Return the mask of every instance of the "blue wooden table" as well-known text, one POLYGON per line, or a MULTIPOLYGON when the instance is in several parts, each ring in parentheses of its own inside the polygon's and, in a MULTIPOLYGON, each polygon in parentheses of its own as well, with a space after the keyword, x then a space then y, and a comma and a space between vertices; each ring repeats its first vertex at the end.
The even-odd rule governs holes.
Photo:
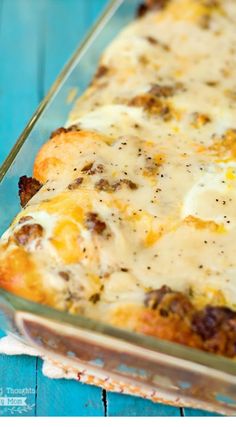
MULTIPOLYGON (((3 161, 30 117, 67 60, 80 42, 91 25, 96 19, 108 0, 0 0, 0 162, 3 161)), ((20 410, 15 407, 0 406, 0 415, 27 416, 174 416, 193 416, 198 415, 209 416, 214 414, 188 409, 181 409, 153 403, 142 399, 113 393, 107 393, 98 388, 81 384, 75 381, 61 380, 51 380, 43 376, 41 372, 42 361, 37 358, 0 356, 0 398, 4 396, 25 397, 27 406, 20 410)))

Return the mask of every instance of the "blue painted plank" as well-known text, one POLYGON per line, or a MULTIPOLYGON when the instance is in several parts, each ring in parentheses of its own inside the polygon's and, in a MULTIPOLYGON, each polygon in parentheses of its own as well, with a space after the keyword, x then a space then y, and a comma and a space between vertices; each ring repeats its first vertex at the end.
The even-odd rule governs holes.
POLYGON ((42 42, 44 45, 44 60, 45 64, 44 73, 44 81, 42 85, 44 93, 48 90, 51 85, 64 65, 68 60, 74 51, 79 45, 92 25, 108 2, 108 0, 89 0, 89 2, 84 0, 46 0, 46 8, 44 5, 44 16, 43 27, 44 39, 42 42))
POLYGON ((192 416, 205 417, 209 417, 220 416, 219 414, 211 412, 200 410, 188 408, 185 408, 184 410, 184 414, 185 416, 189 416, 194 417, 192 416))
POLYGON ((178 408, 151 402, 151 401, 140 398, 121 394, 108 392, 107 395, 107 415, 110 416, 180 416, 180 409, 178 408))
POLYGON ((85 385, 74 380, 67 380, 61 379, 54 380, 44 377, 41 371, 42 362, 40 360, 39 363, 37 381, 37 416, 104 416, 104 408, 102 400, 102 389, 92 386, 85 385))
POLYGON ((77 47, 103 8, 109 0, 90 0, 89 2, 82 0, 42 0, 38 1, 32 0, 0 0, 1 23, 0 28, 0 58, 1 62, 0 73, 0 163, 3 161, 36 108, 39 102, 55 79, 66 62, 77 47))
POLYGON ((35 415, 35 411, 36 369, 36 358, 33 358, 25 356, 10 356, 0 355, 0 399, 1 403, 0 408, 0 416, 31 416, 35 415), (10 400, 11 405, 7 407, 5 399, 2 403, 3 398, 13 399, 16 398, 25 398, 25 405, 19 407, 19 402, 15 400, 10 400))
POLYGON ((11 148, 35 109, 39 101, 37 90, 38 50, 38 42, 39 22, 37 18, 39 3, 31 0, 14 0, 10 1, 6 0, 2 0, 0 35, 0 58, 1 62, 0 73, 0 161, 1 163, 11 148))

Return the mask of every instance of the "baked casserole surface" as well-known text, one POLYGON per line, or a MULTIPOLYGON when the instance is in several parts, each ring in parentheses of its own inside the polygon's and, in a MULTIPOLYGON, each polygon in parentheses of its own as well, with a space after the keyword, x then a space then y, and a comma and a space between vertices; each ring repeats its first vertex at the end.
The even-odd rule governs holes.
POLYGON ((232 0, 148 0, 139 9, 137 18, 121 32, 105 51, 91 85, 76 103, 65 127, 56 130, 42 147, 35 160, 32 178, 20 177, 19 188, 22 209, 0 240, 0 287, 26 298, 61 310, 99 320, 120 327, 230 357, 236 357, 236 72, 236 2, 232 0))

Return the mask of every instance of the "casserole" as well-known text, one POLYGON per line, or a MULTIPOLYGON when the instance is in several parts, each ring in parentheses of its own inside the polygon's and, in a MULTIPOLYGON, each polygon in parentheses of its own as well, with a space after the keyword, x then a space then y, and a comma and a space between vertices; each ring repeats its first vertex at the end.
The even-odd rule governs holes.
MULTIPOLYGON (((31 334, 31 339, 39 339, 39 336, 41 336, 43 345, 53 343, 53 348, 57 348, 56 343, 61 340, 56 335, 60 332, 59 336, 60 335, 62 330, 64 329, 64 334, 71 334, 71 336, 74 336, 73 331, 69 328, 69 332, 67 331, 66 333, 66 327, 64 324, 64 327, 60 327, 60 331, 59 331, 58 330, 54 337, 54 343, 52 337, 49 340, 49 335, 53 334, 53 327, 56 326, 52 323, 51 323, 49 328, 49 322, 47 327, 49 331, 45 330, 45 321, 44 323, 42 319, 39 328, 39 319, 36 321, 35 317, 30 316, 25 314, 21 312, 20 314, 18 311, 14 317, 18 328, 22 331, 21 333, 28 336, 28 338, 31 334), (38 332, 37 329, 37 324, 38 326, 38 332)), ((168 381, 164 381, 163 377, 161 381, 162 382, 162 386, 165 389, 175 390, 176 386, 176 385, 172 386, 168 385, 168 381)), ((46 109, 44 113, 45 115, 45 120, 46 118, 49 124, 50 122, 50 129, 51 131, 52 122, 49 120, 50 116, 50 111, 49 111, 51 106, 49 106, 47 112, 46 109)), ((59 106, 62 99, 62 93, 59 92, 57 96, 58 96, 58 100, 54 99, 54 101, 55 105, 59 106)), ((130 8, 130 3, 128 2, 121 6, 119 10, 124 12, 125 8, 127 8, 126 11, 132 9, 128 9, 130 8)), ((112 364, 116 363, 118 362, 115 363, 116 359, 115 355, 112 355, 114 356, 105 358, 111 362, 107 362, 109 367, 109 363, 112 364)), ((23 152, 22 150, 21 150, 18 157, 18 167, 20 163, 22 160, 23 162, 23 152)), ((65 343, 61 346, 64 348, 71 345, 64 337, 63 339, 65 343)), ((124 356, 124 360, 129 361, 129 365, 130 363, 129 359, 129 355, 125 354, 124 356)), ((152 356, 149 352, 149 355, 150 361, 148 365, 151 367, 152 366, 151 362, 152 356)), ((86 360, 86 358, 90 352, 88 352, 87 356, 83 355, 82 354, 81 358, 86 360)), ((147 367, 144 362, 144 365, 140 360, 140 368, 145 366, 147 367)), ((12 177, 16 179, 16 175, 11 174, 10 177, 13 183, 12 177)), ((48 315, 53 313, 54 312, 49 310, 45 308, 46 312, 48 310, 48 315)), ((109 352, 111 347, 113 345, 114 345, 112 340, 111 342, 108 347, 109 347, 109 352)), ((129 346, 126 342, 125 347, 129 349, 129 353, 131 351, 129 346)), ((36 140, 36 135, 33 135, 33 133, 31 133, 32 141, 35 137, 36 140)), ((74 355, 75 356, 78 350, 76 346, 75 347, 76 351, 73 351, 74 355)), ((158 373, 158 368, 156 365, 154 373, 158 373)), ((13 167, 11 172, 15 173, 14 172, 14 167, 15 169, 17 162, 13 167)), ((23 300, 17 299, 17 297, 15 301, 22 302, 23 304, 23 300)), ((36 125, 33 132, 37 132, 37 127, 36 125)), ((10 296, 8 296, 11 300, 15 298, 16 297, 10 296)), ((82 332, 80 332, 80 338, 82 341, 82 332)), ((96 359, 98 358, 98 354, 102 353, 100 349, 98 353, 96 359)), ((42 136, 43 132, 40 132, 40 138, 42 138, 42 136)), ((24 144, 23 150, 27 146, 27 142, 25 146, 24 144)), ((38 142, 40 144, 42 143, 42 139, 38 142)), ((87 333, 86 337, 88 338, 90 335, 87 333)), ((186 349, 187 353, 191 349, 186 349)), ((230 371, 231 374, 233 371, 233 364, 232 367, 232 372, 230 371)), ((194 378, 194 375, 192 374, 191 378, 194 378)), ((96 327, 98 328, 99 324, 98 326, 95 322, 96 327)), ((152 376, 150 372, 149 371, 149 376, 152 376)), ((185 377, 181 374, 182 376, 182 380, 185 377)), ((90 324, 88 320, 86 324, 90 324)), ((208 357, 208 355, 204 355, 204 357, 208 357)), ((164 345, 161 341, 161 346, 164 345)), ((225 375, 224 378, 229 378, 225 375)), ((145 381, 142 377, 142 381, 145 382, 145 381)), ((34 306, 34 311, 36 308, 36 306, 34 306)), ((23 174, 19 173, 18 176, 23 174)), ((220 360, 218 358, 214 359, 217 361, 217 359, 220 360)), ((189 388, 184 384, 187 389, 189 388)), ((111 27, 115 29, 115 26, 111 27)), ((71 317, 65 317, 68 319, 71 317)), ((75 337, 74 337, 74 342, 75 340, 76 342, 75 337)), ((122 349, 122 345, 120 342, 121 347, 122 349)), ((162 367, 162 372, 164 372, 163 369, 162 367)), ((26 172, 24 168, 24 173, 26 172)), ((3 188, 4 184, 5 180, 3 183, 3 188)), ((154 360, 156 358, 156 354, 155 356, 154 360)), ((188 396, 189 394, 189 389, 188 391, 188 396)), ((45 122, 44 121, 44 126, 45 126, 45 122)), ((40 140, 37 137, 38 141, 40 140)), ((63 316, 65 315, 59 314, 63 316)), ((91 337, 93 337, 93 335, 91 335, 91 337)), ((91 338, 91 339, 95 339, 95 338, 91 338)), ((144 340, 147 338, 143 338, 144 340)), ((61 121, 60 123, 57 124, 61 124, 61 121)), ((40 170, 42 171, 41 167, 40 170)), ((209 371, 207 372, 210 372, 210 368, 209 371)), ((128 14, 125 15, 128 16, 128 14)), ((95 42, 98 43, 98 41, 95 42)), ((36 147, 33 148, 36 149, 36 147)), ((44 310, 43 307, 42 310, 44 310)), ((108 330, 110 330, 109 327, 108 330)), ((53 108, 53 103, 52 106, 53 108)), ((55 113, 54 116, 55 118, 55 113)), ((43 125, 42 128, 43 130, 43 125)), ((6 197, 6 192, 5 195, 6 197)), ((148 355, 148 350, 147 353, 148 355)), ((180 370, 179 373, 180 375, 180 370)))

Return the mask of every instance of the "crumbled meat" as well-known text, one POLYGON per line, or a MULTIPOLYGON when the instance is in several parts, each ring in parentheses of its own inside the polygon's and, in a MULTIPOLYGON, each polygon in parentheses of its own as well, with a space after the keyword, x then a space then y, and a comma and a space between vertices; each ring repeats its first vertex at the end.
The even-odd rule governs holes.
POLYGON ((104 172, 104 166, 102 164, 98 164, 94 166, 93 166, 91 170, 87 173, 90 175, 93 175, 98 173, 99 174, 104 172))
POLYGON ((81 169, 82 172, 87 174, 88 175, 95 175, 97 173, 103 173, 104 171, 104 166, 101 164, 94 165, 94 162, 91 162, 87 164, 81 169))
POLYGON ((66 129, 67 132, 74 131, 80 131, 80 130, 79 126, 74 124, 75 125, 72 125, 67 128, 66 129))
POLYGON ((19 230, 14 233, 14 239, 17 244, 21 246, 24 246, 37 239, 42 237, 44 231, 43 227, 39 224, 27 224, 22 226, 19 230))
POLYGON ((146 39, 150 44, 154 45, 158 44, 158 42, 155 38, 151 36, 147 36, 146 39))
POLYGON ((149 93, 157 97, 164 97, 164 98, 173 96, 175 94, 176 88, 177 87, 164 85, 163 86, 158 84, 154 84, 149 91, 149 93))
POLYGON ((148 10, 148 6, 144 3, 142 3, 138 6, 136 14, 139 18, 144 16, 147 12, 148 10))
POLYGON ((205 350, 230 357, 235 357, 236 353, 236 313, 227 307, 214 307, 208 305, 202 310, 194 313, 192 320, 192 330, 202 338, 203 343, 203 347, 205 350))
POLYGON ((122 184, 126 185, 129 189, 134 190, 136 190, 138 187, 138 185, 132 181, 128 179, 121 179, 120 182, 120 184, 122 184))
POLYGON ((89 301, 93 303, 94 304, 96 304, 100 299, 100 294, 98 293, 94 293, 96 294, 91 295, 89 299, 89 301))
POLYGON ((107 179, 101 179, 95 184, 95 188, 100 191, 111 192, 113 192, 119 189, 124 185, 128 187, 128 188, 132 190, 136 190, 138 187, 138 185, 132 181, 128 179, 121 179, 112 184, 111 185, 107 179))
POLYGON ((106 227, 106 226, 105 222, 100 219, 98 214, 93 212, 89 212, 87 215, 86 220, 86 226, 88 229, 93 231, 97 233, 97 234, 101 234, 105 231, 106 227))
POLYGON ((165 306, 166 304, 166 309, 164 306, 164 309, 168 312, 176 314, 181 318, 185 318, 188 314, 192 312, 193 307, 191 303, 189 298, 182 293, 180 292, 175 292, 168 295, 165 300, 163 300, 165 306))
POLYGON ((92 168, 94 163, 92 162, 91 162, 87 164, 80 170, 85 173, 89 172, 92 168))
POLYGON ((130 106, 142 108, 148 113, 152 115, 158 115, 164 119, 166 121, 170 120, 172 117, 172 113, 170 108, 166 101, 150 93, 146 93, 144 94, 138 95, 133 98, 129 103, 130 106))
POLYGON ((76 125, 71 125, 71 126, 67 128, 63 127, 58 128, 51 133, 50 138, 51 139, 63 133, 67 133, 73 131, 78 131, 80 130, 78 126, 76 125))
POLYGON ((151 36, 147 36, 145 37, 148 42, 152 45, 157 45, 162 48, 162 49, 166 51, 170 51, 170 47, 166 44, 155 38, 151 36))
POLYGON ((34 178, 25 176, 20 177, 18 184, 20 201, 21 202, 21 206, 24 207, 35 194, 41 189, 42 185, 39 181, 34 178))
POLYGON ((33 218, 34 217, 28 215, 26 216, 21 217, 19 221, 18 220, 18 224, 21 224, 28 221, 32 220, 33 218))
POLYGON ((145 296, 145 305, 150 308, 152 309, 156 309, 161 302, 164 296, 168 293, 172 293, 172 289, 165 285, 164 285, 159 289, 148 292, 145 296))
POLYGON ((147 293, 145 297, 144 303, 147 308, 142 317, 142 323, 139 330, 147 334, 185 344, 205 350, 214 353, 232 357, 236 356, 236 312, 226 307, 220 307, 207 305, 202 310, 197 310, 192 303, 189 297, 183 293, 171 290, 169 287, 164 285, 159 289, 147 293))
POLYGON ((61 128, 58 128, 52 132, 51 131, 50 138, 51 139, 63 133, 66 133, 67 131, 67 129, 63 127, 59 127, 61 128))
POLYGON ((95 73, 94 79, 98 79, 102 77, 108 73, 109 69, 108 67, 104 65, 100 65, 97 70, 96 75, 95 73))
POLYGON ((201 336, 204 341, 211 338, 223 327, 232 319, 236 319, 236 313, 230 309, 226 307, 215 307, 208 305, 204 309, 200 311, 195 313, 192 320, 192 329, 196 332, 201 336))
POLYGON ((169 0, 147 0, 143 3, 142 3, 138 6, 137 13, 137 17, 143 17, 149 10, 154 9, 163 9, 167 4, 169 0))
POLYGON ((107 179, 100 179, 95 185, 95 189, 99 190, 97 191, 113 192, 114 190, 113 186, 111 185, 107 179))
POLYGON ((63 280, 68 281, 69 281, 70 277, 69 273, 64 271, 61 271, 60 270, 59 275, 63 280))
POLYGON ((78 178, 73 181, 73 182, 68 185, 68 189, 70 190, 74 190, 78 188, 81 184, 83 182, 83 178, 81 177, 78 178))
POLYGON ((218 83, 217 81, 206 81, 206 85, 210 86, 211 87, 215 87, 219 84, 218 83))

